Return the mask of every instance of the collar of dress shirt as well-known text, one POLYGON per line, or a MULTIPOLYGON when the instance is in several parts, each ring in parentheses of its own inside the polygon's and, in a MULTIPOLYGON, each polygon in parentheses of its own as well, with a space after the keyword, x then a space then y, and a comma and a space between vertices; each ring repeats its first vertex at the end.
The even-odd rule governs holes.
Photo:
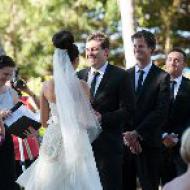
POLYGON ((106 62, 101 68, 97 69, 93 68, 94 67, 91 67, 90 72, 91 76, 95 71, 96 73, 98 71, 102 77, 103 74, 104 75, 106 69, 108 64, 108 62, 106 62))
MULTIPOLYGON (((175 89, 179 89, 179 87, 181 83, 182 79, 182 75, 181 75, 178 77, 170 80, 173 81, 175 80, 177 84, 175 85, 175 89)), ((177 93, 177 92, 176 91, 176 93, 177 93)))
POLYGON ((140 71, 138 70, 143 70, 145 74, 149 74, 148 73, 152 66, 152 62, 150 62, 145 68, 141 69, 139 67, 136 63, 135 68, 135 72, 137 73, 140 71))
POLYGON ((181 75, 178 77, 170 80, 172 81, 176 81, 177 84, 180 84, 182 80, 182 75, 181 75))

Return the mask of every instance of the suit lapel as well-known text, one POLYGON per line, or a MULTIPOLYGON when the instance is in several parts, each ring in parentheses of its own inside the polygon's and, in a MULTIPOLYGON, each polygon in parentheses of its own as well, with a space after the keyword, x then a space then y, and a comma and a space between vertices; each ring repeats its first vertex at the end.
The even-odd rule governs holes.
POLYGON ((183 96, 186 91, 186 82, 184 77, 182 77, 181 85, 179 87, 178 92, 174 101, 174 104, 177 100, 178 102, 178 99, 182 96, 183 96))
POLYGON ((102 79, 99 85, 95 95, 95 99, 96 99, 103 89, 108 80, 111 75, 110 75, 112 68, 113 67, 109 64, 108 64, 102 79))
POLYGON ((147 75, 145 80, 144 80, 142 88, 140 93, 136 96, 136 100, 139 101, 140 97, 144 95, 145 92, 149 92, 145 89, 148 87, 153 85, 152 82, 152 80, 155 76, 156 68, 154 64, 152 64, 152 68, 151 66, 149 73, 147 75))
POLYGON ((187 85, 185 78, 183 76, 181 83, 181 85, 180 85, 175 99, 171 108, 172 112, 177 109, 179 109, 180 106, 181 108, 181 104, 180 99, 183 99, 183 101, 188 101, 188 100, 185 94, 186 93, 186 89, 187 85))
POLYGON ((132 68, 128 70, 128 74, 129 73, 132 85, 132 87, 135 93, 135 67, 132 67, 132 68))

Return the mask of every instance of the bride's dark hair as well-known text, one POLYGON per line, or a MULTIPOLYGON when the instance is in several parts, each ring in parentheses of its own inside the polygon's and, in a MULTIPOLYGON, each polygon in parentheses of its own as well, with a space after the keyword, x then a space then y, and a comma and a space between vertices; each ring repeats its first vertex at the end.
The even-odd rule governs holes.
POLYGON ((74 38, 73 34, 70 31, 62 30, 54 34, 52 39, 53 45, 57 48, 62 49, 66 49, 68 52, 69 57, 71 62, 72 62, 79 56, 79 52, 78 48, 74 43, 74 38))

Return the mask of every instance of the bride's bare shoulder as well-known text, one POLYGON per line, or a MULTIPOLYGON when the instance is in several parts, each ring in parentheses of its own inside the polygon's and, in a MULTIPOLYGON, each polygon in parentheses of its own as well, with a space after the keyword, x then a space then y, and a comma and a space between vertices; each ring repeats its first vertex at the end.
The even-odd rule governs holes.
POLYGON ((49 79, 51 80, 46 81, 43 83, 42 92, 43 94, 46 98, 47 99, 50 101, 54 101, 55 100, 54 89, 54 83, 53 79, 49 79))
POLYGON ((44 92, 46 92, 53 89, 54 87, 54 83, 53 79, 50 79, 50 80, 43 82, 43 87, 42 88, 44 92))
POLYGON ((84 91, 88 98, 89 96, 90 98, 90 90, 86 81, 82 80, 80 80, 81 85, 84 91))

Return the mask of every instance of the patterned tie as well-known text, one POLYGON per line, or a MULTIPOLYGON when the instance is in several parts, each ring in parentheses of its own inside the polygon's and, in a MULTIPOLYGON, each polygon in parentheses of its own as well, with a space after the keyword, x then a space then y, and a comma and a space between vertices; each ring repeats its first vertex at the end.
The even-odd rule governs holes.
POLYGON ((139 69, 138 73, 139 71, 139 74, 138 85, 136 90, 136 94, 139 94, 142 88, 143 84, 143 79, 144 71, 139 69))
POLYGON ((94 71, 96 72, 93 72, 93 77, 94 75, 92 82, 91 83, 91 87, 90 92, 91 90, 91 95, 94 96, 95 94, 95 90, 97 78, 100 74, 98 71, 94 71))
POLYGON ((177 82, 174 80, 172 81, 170 81, 170 99, 172 103, 174 100, 174 89, 177 82))

